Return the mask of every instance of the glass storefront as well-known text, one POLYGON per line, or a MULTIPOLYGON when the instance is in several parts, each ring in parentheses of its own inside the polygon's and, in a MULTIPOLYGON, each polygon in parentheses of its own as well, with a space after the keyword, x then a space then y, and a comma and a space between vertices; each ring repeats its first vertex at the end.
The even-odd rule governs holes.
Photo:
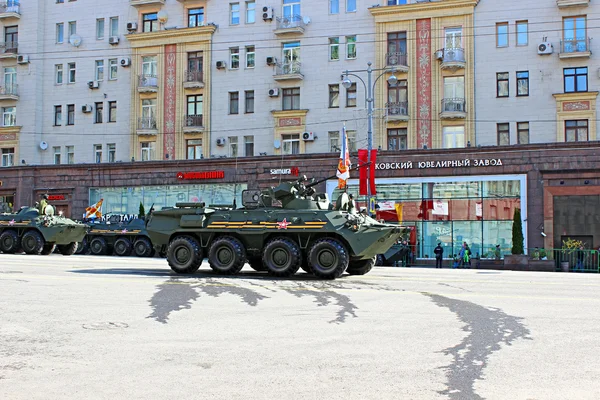
MULTIPOLYGON (((526 220, 526 206, 525 201, 526 175, 513 175, 507 176, 497 175, 495 176, 424 178, 408 178, 404 179, 388 178, 378 179, 376 201, 380 208, 378 214, 380 218, 415 227, 416 235, 415 251, 418 258, 435 258, 433 251, 439 242, 444 248, 444 257, 451 257, 459 252, 463 242, 467 242, 474 256, 493 258, 496 245, 500 245, 502 254, 510 253, 512 245, 512 222, 515 209, 521 209, 523 219, 526 220)), ((363 207, 365 203, 365 196, 358 196, 358 181, 351 179, 348 183, 348 193, 353 193, 359 207, 363 207)), ((331 199, 335 200, 340 192, 335 181, 326 183, 331 199)), ((526 222, 523 229, 526 233, 526 222)))
POLYGON ((109 213, 127 215, 138 214, 140 202, 144 205, 147 213, 153 204, 155 210, 159 210, 164 207, 172 207, 179 202, 204 202, 208 205, 232 205, 235 198, 237 206, 241 206, 241 193, 247 188, 247 184, 199 184, 177 185, 130 187, 100 188, 90 188, 90 205, 104 198, 102 209, 104 214, 109 213))

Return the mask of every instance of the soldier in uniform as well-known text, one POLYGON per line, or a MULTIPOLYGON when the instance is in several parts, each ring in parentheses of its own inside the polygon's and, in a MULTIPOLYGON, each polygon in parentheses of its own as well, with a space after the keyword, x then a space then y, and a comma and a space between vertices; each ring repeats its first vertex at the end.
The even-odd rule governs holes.
POLYGON ((38 210, 40 215, 44 215, 44 213, 45 209, 48 204, 48 201, 49 197, 47 194, 43 194, 38 206, 38 210))

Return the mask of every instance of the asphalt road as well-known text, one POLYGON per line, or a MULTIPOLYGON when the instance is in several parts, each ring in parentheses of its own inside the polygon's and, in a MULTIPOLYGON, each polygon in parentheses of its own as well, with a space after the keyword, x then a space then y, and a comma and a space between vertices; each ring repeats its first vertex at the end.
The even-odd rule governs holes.
POLYGON ((193 278, 173 275, 163 259, 80 256, 33 256, 0 254, 0 399, 403 399, 578 399, 600 399, 600 275, 405 268, 376 268, 368 275, 321 282, 301 273, 293 279, 275 279, 247 268, 235 279, 213 275, 206 264, 193 278))

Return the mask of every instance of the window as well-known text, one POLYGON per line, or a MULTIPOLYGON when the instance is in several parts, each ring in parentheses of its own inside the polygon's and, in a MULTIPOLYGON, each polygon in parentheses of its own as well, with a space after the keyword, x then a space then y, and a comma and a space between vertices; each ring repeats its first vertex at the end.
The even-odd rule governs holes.
POLYGON ((338 14, 339 12, 339 0, 329 0, 329 13, 332 14, 338 14))
POLYGON ((56 43, 60 44, 63 43, 64 43, 64 23, 57 23, 56 26, 56 43))
POLYGON ((588 141, 588 120, 566 120, 565 123, 565 142, 571 142, 588 141))
POLYGON ((529 142, 529 122, 518 122, 517 125, 517 140, 518 144, 528 144, 529 142))
POLYGON ((110 101, 108 102, 109 108, 108 122, 116 122, 117 120, 117 101, 110 101))
POLYGON ((109 80, 115 80, 117 79, 118 65, 118 60, 116 59, 109 59, 109 80))
POLYGON ((396 84, 392 85, 393 84, 388 83, 388 103, 386 104, 387 110, 388 115, 408 116, 408 84, 406 80, 399 80, 396 84))
POLYGON ((356 12, 356 0, 346 0, 346 12, 356 12))
POLYGON ((74 159, 74 146, 66 146, 66 152, 67 160, 67 164, 74 164, 75 160, 74 159))
POLYGON ((142 99, 142 119, 140 129, 156 129, 156 109, 157 99, 142 99))
POLYGON ((254 156, 254 136, 244 136, 245 154, 246 157, 249 157, 254 156))
POLYGON ((464 133, 464 126, 447 126, 443 127, 442 138, 443 144, 443 148, 460 148, 465 146, 464 133))
POLYGON ((193 160, 194 159, 202 159, 203 157, 202 143, 202 139, 191 139, 186 141, 187 155, 187 159, 193 160))
POLYGON ((519 46, 524 46, 528 45, 528 21, 517 21, 516 24, 516 45, 519 46))
POLYGON ((158 31, 158 19, 156 11, 155 13, 151 13, 145 14, 142 15, 143 27, 143 32, 151 32, 158 31))
POLYGON ((282 153, 287 155, 292 154, 300 154, 300 134, 283 134, 282 137, 282 153))
POLYGON ((348 149, 350 153, 358 151, 357 150, 357 132, 354 130, 347 130, 346 132, 348 140, 348 149))
POLYGON ((64 3, 64 0, 56 0, 56 3, 59 4, 60 2, 60 4, 64 3))
POLYGON ((104 61, 102 60, 96 60, 95 63, 95 80, 100 81, 102 81, 104 77, 104 61))
POLYGON ((53 156, 54 164, 56 165, 60 165, 61 163, 61 147, 59 146, 55 147, 53 147, 53 156))
MULTIPOLYGON (((407 45, 406 39, 407 37, 406 32, 396 32, 394 33, 388 33, 387 38, 387 51, 389 56, 394 55, 406 55, 407 45)), ((389 66, 389 59, 388 64, 389 66)))
POLYGON ((68 72, 69 74, 68 79, 68 83, 75 83, 76 81, 76 63, 68 63, 68 72))
POLYGON ((245 113, 254 113, 254 92, 253 90, 251 91, 245 91, 245 113))
POLYGON ((300 109, 300 88, 287 88, 282 90, 283 96, 283 105, 282 110, 296 110, 300 109))
POLYGON ((509 74, 508 72, 505 72, 501 73, 497 73, 497 97, 509 97, 509 74))
POLYGON ((464 76, 459 76, 455 77, 444 77, 444 96, 443 111, 454 112, 465 112, 465 95, 464 76))
POLYGON ((155 143, 153 142, 142 142, 140 147, 141 153, 141 161, 149 161, 154 159, 155 149, 155 143))
POLYGON ((188 27, 196 27, 203 26, 204 24, 204 8, 193 8, 188 10, 188 27))
POLYGON ((188 73, 189 79, 199 79, 199 81, 202 81, 203 61, 203 52, 189 52, 188 55, 188 73))
POLYGON ((256 6, 255 1, 247 1, 246 4, 246 23, 251 24, 251 23, 255 23, 255 12, 256 6))
POLYGON ((55 65, 55 83, 58 84, 62 84, 63 82, 63 66, 62 64, 59 64, 55 65))
POLYGON ((301 11, 301 7, 300 0, 283 0, 283 17, 291 21, 293 20, 294 16, 300 16, 302 15, 301 11))
POLYGON ((516 73, 517 83, 517 96, 528 96, 529 94, 529 72, 527 71, 519 71, 516 73))
POLYGON ((146 56, 142 57, 142 74, 146 77, 156 77, 157 75, 157 61, 156 56, 146 56))
POLYGON ((100 40, 104 38, 105 21, 104 18, 101 18, 96 20, 96 36, 97 40, 100 40))
POLYGON ((450 28, 445 28, 445 42, 444 49, 462 49, 462 27, 454 27, 450 28))
POLYGON ((510 130, 509 123, 498 123, 497 126, 497 144, 500 146, 505 146, 510 144, 510 130))
POLYGON ((339 84, 330 84, 329 87, 329 108, 339 108, 339 93, 340 89, 339 88, 339 84))
POLYGON ((113 144, 107 144, 108 161, 109 163, 113 163, 116 162, 116 144, 112 143, 113 144))
POLYGON ((331 61, 335 61, 339 60, 339 37, 332 37, 330 38, 329 39, 329 60, 331 61))
POLYGON ((346 58, 349 59, 356 59, 357 55, 356 42, 356 36, 346 36, 346 58))
POLYGON ((4 107, 2 108, 3 120, 3 126, 6 127, 12 126, 16 126, 16 107, 4 107))
POLYGON ((14 148, 2 148, 2 167, 9 167, 14 165, 14 155, 15 151, 14 148))
POLYGON ((187 96, 187 111, 186 126, 197 127, 203 126, 203 95, 199 94, 200 95, 191 95, 187 96))
POLYGON ((111 17, 110 20, 110 36, 118 36, 119 32, 119 18, 117 17, 111 17))
POLYGON ((238 69, 239 67, 239 56, 240 56, 238 47, 234 47, 236 48, 230 48, 230 69, 238 69))
POLYGON ((102 123, 103 121, 103 102, 96 102, 95 105, 95 111, 94 122, 97 123, 102 123))
POLYGON ((398 129, 387 129, 387 141, 388 145, 387 150, 396 150, 394 151, 403 150, 407 150, 407 128, 402 128, 398 129))
POLYGON ((4 34, 5 44, 4 53, 18 53, 18 26, 8 26, 4 28, 4 34))
POLYGON ((229 148, 229 157, 238 157, 238 137, 230 137, 228 138, 229 148))
POLYGON ((240 7, 239 3, 231 3, 230 6, 230 25, 239 25, 240 21, 240 7))
POLYGON ((69 38, 77 33, 77 25, 76 21, 71 21, 69 22, 68 23, 68 32, 69 38))
POLYGON ((357 87, 356 82, 355 82, 351 84, 350 88, 346 89, 346 107, 356 107, 357 103, 357 87))
POLYGON ((75 121, 75 105, 71 104, 69 105, 67 105, 67 125, 74 125, 75 121))
POLYGON ((102 161, 102 147, 104 147, 100 144, 95 144, 94 147, 94 157, 95 163, 101 163, 102 161))
POLYGON ((16 94, 17 84, 17 74, 16 67, 4 67, 4 86, 7 94, 16 94))
POLYGON ((564 68, 564 93, 581 92, 587 92, 588 88, 588 76, 587 74, 588 70, 586 66, 582 68, 564 68))
POLYGON ((508 32, 508 25, 507 21, 502 23, 497 23, 496 26, 496 46, 499 47, 508 47, 509 43, 508 32))
POLYGON ((61 126, 62 124, 62 106, 60 105, 55 105, 54 108, 54 126, 61 126))
POLYGON ((239 92, 229 92, 229 114, 238 114, 239 112, 239 92))
POLYGON ((246 68, 254 68, 255 66, 255 47, 253 46, 247 46, 246 49, 246 68))
POLYGON ((339 145, 339 131, 329 131, 328 134, 329 140, 329 144, 330 152, 342 151, 339 145))
POLYGON ((563 18, 563 40, 561 52, 568 53, 588 51, 587 46, 586 17, 582 16, 576 17, 563 18))

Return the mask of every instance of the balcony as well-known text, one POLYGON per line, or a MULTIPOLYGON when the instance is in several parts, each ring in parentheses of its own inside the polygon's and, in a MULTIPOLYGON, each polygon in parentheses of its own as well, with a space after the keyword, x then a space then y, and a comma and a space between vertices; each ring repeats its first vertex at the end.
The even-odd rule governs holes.
POLYGON ((20 5, 19 1, 15 0, 7 0, 9 1, 0 2, 0 19, 6 19, 15 18, 19 19, 21 15, 20 12, 20 5))
POLYGON ((184 125, 183 129, 184 133, 196 133, 204 131, 203 120, 203 115, 186 115, 184 121, 184 125))
POLYGON ((437 51, 435 55, 437 59, 441 61, 441 69, 447 69, 453 71, 465 68, 466 62, 463 48, 446 48, 437 51))
POLYGON ((165 4, 165 0, 130 0, 130 5, 132 6, 136 6, 155 5, 163 5, 165 4))
POLYGON ((574 6, 588 6, 590 2, 590 0, 557 0, 557 7, 562 8, 574 6))
POLYGON ((136 130, 137 135, 158 135, 157 120, 153 117, 139 117, 137 123, 137 132, 136 130))
POLYGON ((305 25, 303 17, 295 15, 297 16, 285 17, 276 17, 276 28, 274 32, 276 35, 297 34, 303 34, 305 31, 305 25))
POLYGON ((388 121, 409 121, 408 108, 408 102, 387 102, 386 105, 386 114, 388 121))
POLYGON ((464 98, 446 98, 442 100, 442 106, 440 116, 440 118, 447 119, 462 119, 466 118, 466 102, 464 98))
POLYGON ((203 72, 198 70, 186 70, 184 74, 184 80, 183 84, 184 88, 189 89, 196 89, 204 87, 203 76, 203 72))
POLYGON ((303 75, 301 72, 301 63, 296 61, 295 62, 285 63, 280 63, 276 64, 276 72, 273 78, 277 81, 294 80, 303 80, 303 75))
POLYGON ((139 75, 138 84, 138 93, 153 93, 158 91, 158 79, 156 75, 141 74, 143 75, 139 75))
POLYGON ((408 71, 408 61, 407 54, 395 52, 396 53, 386 53, 386 67, 401 71, 408 71))
POLYGON ((0 86, 0 100, 18 100, 19 98, 18 91, 18 87, 17 83, 12 85, 0 86))
POLYGON ((4 59, 15 58, 16 60, 18 53, 18 43, 16 42, 0 42, 0 59, 4 59))
POLYGON ((591 56, 590 43, 590 38, 579 38, 577 39, 562 40, 560 44, 560 49, 559 58, 563 59, 576 58, 588 58, 591 56))

